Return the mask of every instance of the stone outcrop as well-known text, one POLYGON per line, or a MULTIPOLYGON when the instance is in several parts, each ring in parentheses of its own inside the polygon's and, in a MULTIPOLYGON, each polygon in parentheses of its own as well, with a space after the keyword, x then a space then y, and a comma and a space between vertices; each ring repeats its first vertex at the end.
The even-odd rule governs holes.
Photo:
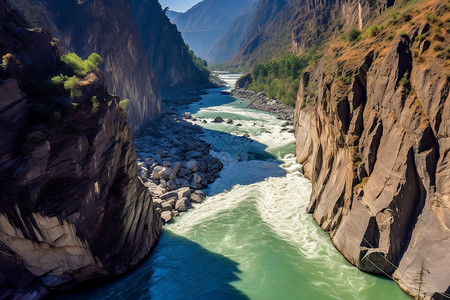
POLYGON ((250 73, 247 73, 243 75, 236 81, 235 85, 235 89, 247 89, 249 84, 251 84, 253 80, 250 73))
POLYGON ((80 282, 97 277, 120 275, 136 265, 147 256, 157 240, 161 227, 161 221, 153 206, 151 196, 139 177, 131 128, 127 125, 125 112, 119 107, 118 98, 108 94, 102 73, 98 71, 89 74, 80 81, 81 96, 72 100, 64 89, 47 83, 49 78, 60 73, 64 68, 59 60, 57 50, 51 43, 52 37, 45 31, 38 29, 27 29, 25 21, 12 9, 6 0, 0 0, 0 54, 3 58, 3 64, 0 68, 0 142, 0 298, 37 299, 44 297, 52 290, 70 287, 80 282))
POLYGON ((279 100, 273 99, 268 98, 264 92, 257 92, 249 90, 243 89, 234 89, 232 92, 233 96, 243 98, 249 99, 250 101, 248 107, 254 109, 269 112, 276 114, 278 119, 292 122, 294 118, 294 108, 289 106, 283 105, 279 100))
POLYGON ((333 243, 350 262, 365 271, 392 277, 409 294, 425 299, 444 299, 449 292, 450 280, 448 265, 450 258, 450 155, 450 114, 448 54, 449 34, 436 23, 428 24, 423 12, 432 12, 448 26, 445 7, 434 1, 423 1, 413 10, 407 11, 408 20, 399 20, 374 36, 367 37, 355 45, 340 41, 332 43, 316 66, 308 68, 302 75, 296 108, 295 122, 298 163, 303 164, 305 174, 314 184, 308 209, 322 228, 330 233, 333 243), (424 47, 425 41, 433 43, 431 47, 424 47), (432 39, 437 33, 439 40, 432 39))

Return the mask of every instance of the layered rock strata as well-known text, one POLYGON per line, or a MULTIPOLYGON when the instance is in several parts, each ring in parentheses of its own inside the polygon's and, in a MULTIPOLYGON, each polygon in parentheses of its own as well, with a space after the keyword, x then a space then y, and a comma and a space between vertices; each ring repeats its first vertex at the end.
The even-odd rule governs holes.
POLYGON ((136 265, 147 256, 157 240, 161 229, 161 222, 150 195, 139 177, 131 130, 126 121, 126 114, 119 106, 118 99, 107 92, 102 73, 95 71, 80 79, 79 85, 81 96, 71 99, 67 91, 50 83, 49 78, 60 73, 64 67, 59 60, 57 50, 52 44, 52 37, 45 31, 38 29, 27 29, 25 21, 13 10, 7 1, 0 0, 0 55, 4 58, 0 69, 0 189, 0 298, 37 299, 44 297, 52 290, 70 287, 91 278, 120 275, 136 265))
POLYGON ((296 108, 295 121, 298 162, 304 165, 305 174, 314 184, 308 209, 322 228, 329 232, 334 244, 350 262, 365 271, 391 277, 409 294, 425 299, 446 299, 450 289, 450 274, 447 269, 450 258, 450 155, 450 114, 448 52, 449 41, 448 22, 445 18, 446 8, 434 1, 424 1, 413 11, 406 11, 404 19, 377 34, 365 38, 354 46, 341 41, 333 44, 316 66, 308 69, 302 75, 296 108), (426 12, 432 12, 443 25, 435 21, 428 23, 426 12))

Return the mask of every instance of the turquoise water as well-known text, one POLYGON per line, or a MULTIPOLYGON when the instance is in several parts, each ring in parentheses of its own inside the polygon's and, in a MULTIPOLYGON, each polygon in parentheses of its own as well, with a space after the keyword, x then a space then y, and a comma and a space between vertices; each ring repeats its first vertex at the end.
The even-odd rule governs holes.
MULTIPOLYGON (((90 290, 64 297, 64 299, 388 299, 409 299, 394 282, 384 278, 366 274, 351 266, 333 246, 327 234, 321 230, 306 211, 312 184, 302 175, 302 167, 295 162, 294 152, 295 147, 293 134, 281 131, 284 122, 267 113, 246 109, 247 101, 223 95, 217 89, 204 96, 202 101, 182 111, 190 111, 200 120, 196 122, 205 128, 203 139, 212 144, 212 153, 221 159, 224 165, 220 178, 205 191, 208 195, 207 201, 165 226, 160 241, 149 258, 133 272, 123 278, 90 290), (219 124, 209 122, 217 116, 233 120, 233 124, 219 124), (206 125, 200 122, 207 119, 206 125)), ((223 76, 231 85, 237 76, 223 76)))

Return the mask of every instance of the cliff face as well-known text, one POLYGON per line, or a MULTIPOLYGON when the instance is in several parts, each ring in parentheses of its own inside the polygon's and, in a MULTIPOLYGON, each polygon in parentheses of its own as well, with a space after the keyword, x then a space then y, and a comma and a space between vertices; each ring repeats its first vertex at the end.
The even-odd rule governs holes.
MULTIPOLYGON (((302 75, 296 108, 295 124, 298 161, 304 165, 305 175, 314 183, 309 210, 322 228, 330 233, 333 243, 349 261, 364 271, 390 276, 409 294, 418 295, 423 299, 444 299, 450 288, 450 274, 447 269, 450 258, 450 151, 449 46, 450 41, 448 13, 443 2, 430 0, 417 3, 415 7, 394 6, 402 17, 388 23, 378 33, 366 36, 355 45, 338 39, 332 40, 318 64, 306 70, 302 75)), ((344 3, 341 11, 348 11, 344 3)))
POLYGON ((101 67, 104 73, 109 90, 123 99, 131 99, 128 121, 134 133, 138 133, 145 128, 148 123, 161 113, 161 98, 158 85, 148 65, 143 45, 130 5, 123 0, 104 1, 100 0, 82 1, 70 0, 66 1, 48 0, 43 1, 35 0, 19 0, 13 4, 15 8, 25 13, 27 20, 35 26, 46 28, 56 39, 57 45, 64 51, 72 51, 85 58, 92 52, 96 52, 102 56, 105 62, 101 67))
POLYGON ((156 79, 161 90, 210 84, 208 74, 203 73, 194 63, 183 40, 180 33, 175 25, 171 23, 163 11, 157 0, 137 1, 139 0, 128 0, 131 5, 136 22, 141 35, 148 65, 155 75, 156 79))
POLYGON ((246 39, 244 41, 240 50, 229 63, 236 65, 244 63, 252 65, 258 62, 274 59, 287 52, 298 53, 320 44, 323 40, 332 36, 336 29, 355 27, 360 29, 368 23, 372 18, 392 5, 395 1, 347 0, 343 1, 329 0, 260 0, 246 39))
POLYGON ((0 148, 0 254, 0 298, 33 299, 43 298, 51 289, 65 288, 94 277, 119 275, 134 266, 148 254, 159 236, 161 225, 159 216, 155 212, 151 198, 137 174, 137 166, 131 130, 127 124, 125 114, 118 106, 118 98, 108 94, 102 73, 95 70, 80 81, 81 97, 72 100, 65 90, 48 82, 48 78, 60 73, 63 67, 59 61, 56 48, 51 44, 52 38, 47 32, 39 29, 26 29, 26 23, 11 8, 7 0, 0 0, 0 53, 3 57, 3 64, 0 68, 0 132, 2 136, 0 148))

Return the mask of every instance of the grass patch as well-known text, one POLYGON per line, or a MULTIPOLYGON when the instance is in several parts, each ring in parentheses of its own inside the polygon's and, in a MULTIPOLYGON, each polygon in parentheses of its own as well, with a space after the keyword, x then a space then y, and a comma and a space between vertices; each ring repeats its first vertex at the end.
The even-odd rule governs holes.
POLYGON ((336 82, 337 81, 345 85, 350 85, 352 81, 352 78, 347 76, 340 76, 336 78, 336 82))
POLYGON ((424 40, 425 39, 425 35, 419 35, 415 37, 415 41, 419 41, 420 42, 424 40))

